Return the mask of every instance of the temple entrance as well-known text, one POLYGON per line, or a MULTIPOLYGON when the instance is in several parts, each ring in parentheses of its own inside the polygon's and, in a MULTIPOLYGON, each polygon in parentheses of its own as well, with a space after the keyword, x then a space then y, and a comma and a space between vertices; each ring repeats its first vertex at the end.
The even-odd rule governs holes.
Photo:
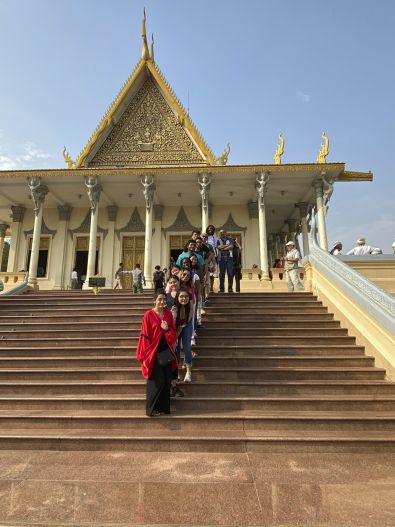
MULTIPOLYGON (((75 268, 77 270, 79 286, 81 289, 86 278, 87 270, 88 257, 89 241, 89 236, 79 236, 76 238, 75 249, 75 261, 73 269, 75 268)), ((95 274, 99 273, 98 272, 98 268, 100 245, 100 238, 97 236, 96 249, 95 274)))
MULTIPOLYGON (((145 240, 145 236, 124 236, 122 246, 122 260, 124 264, 124 271, 132 271, 135 267, 136 263, 140 264, 142 270, 144 270, 144 258, 145 240)), ((132 277, 129 273, 124 276, 123 284, 124 288, 131 289, 133 281, 132 282, 132 277)))
MULTIPOLYGON (((37 267, 37 278, 42 278, 47 276, 48 257, 49 253, 50 242, 50 238, 46 237, 40 237, 39 253, 37 267)), ((26 270, 28 270, 30 265, 31 254, 32 244, 33 241, 31 237, 29 240, 29 248, 27 258, 27 263, 26 270)))
POLYGON ((171 235, 169 238, 169 245, 170 263, 176 262, 178 257, 183 251, 185 245, 191 238, 191 234, 185 234, 183 235, 171 235))

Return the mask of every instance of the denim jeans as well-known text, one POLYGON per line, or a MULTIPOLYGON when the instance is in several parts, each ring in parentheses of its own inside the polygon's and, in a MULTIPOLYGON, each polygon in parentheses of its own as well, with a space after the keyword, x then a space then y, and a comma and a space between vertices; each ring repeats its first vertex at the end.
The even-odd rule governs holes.
POLYGON ((191 342, 193 331, 193 321, 191 320, 182 330, 179 336, 178 341, 178 355, 180 351, 181 341, 183 346, 184 358, 184 362, 186 367, 192 367, 192 353, 191 342))
POLYGON ((225 273, 227 273, 228 281, 228 291, 232 291, 233 281, 233 258, 224 256, 220 258, 219 263, 220 277, 219 275, 220 281, 220 291, 223 292, 225 287, 224 283, 225 279, 225 273))

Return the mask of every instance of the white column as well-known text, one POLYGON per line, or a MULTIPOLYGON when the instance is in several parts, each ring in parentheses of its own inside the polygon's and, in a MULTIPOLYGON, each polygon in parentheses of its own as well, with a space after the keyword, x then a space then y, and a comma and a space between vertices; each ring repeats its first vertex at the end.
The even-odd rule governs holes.
POLYGON ((150 175, 141 176, 141 182, 144 188, 143 191, 146 203, 146 211, 145 234, 144 268, 144 274, 146 281, 146 287, 151 289, 152 285, 152 236, 153 214, 153 198, 155 190, 154 176, 150 175))
POLYGON ((34 211, 35 217, 31 250, 29 272, 28 284, 35 289, 38 289, 37 276, 37 270, 39 254, 41 230, 42 222, 43 208, 45 197, 48 192, 48 187, 42 184, 40 177, 32 176, 34 177, 29 178, 28 182, 34 205, 34 211))
POLYGON ((322 249, 326 250, 328 249, 327 234, 326 227, 325 206, 323 196, 323 182, 321 178, 315 180, 314 184, 316 195, 317 210, 318 220, 318 227, 320 246, 322 249))
POLYGON ((266 281, 270 281, 269 273, 269 269, 267 239, 266 219, 265 210, 265 202, 264 198, 267 188, 266 188, 270 178, 269 173, 261 173, 256 176, 256 188, 258 200, 258 212, 259 234, 260 261, 261 273, 262 277, 261 280, 266 281))
POLYGON ((68 235, 68 227, 72 209, 71 205, 58 205, 59 225, 54 241, 53 250, 56 251, 56 261, 57 263, 54 274, 54 289, 58 290, 65 289, 70 285, 70 276, 65 276, 65 267, 67 255, 68 235))
POLYGON ((9 227, 9 225, 5 224, 0 224, 0 270, 1 272, 1 267, 3 256, 4 245, 5 237, 7 230, 9 227))
POLYGON ((158 204, 154 204, 154 219, 153 217, 154 224, 153 247, 152 257, 155 258, 155 265, 161 265, 162 268, 167 268, 169 264, 165 257, 162 253, 162 242, 163 236, 162 231, 163 205, 158 204))
POLYGON ((7 272, 16 272, 20 270, 16 267, 18 266, 19 249, 21 236, 22 226, 24 215, 25 209, 21 204, 16 206, 11 206, 11 215, 12 219, 11 228, 11 240, 7 268, 7 272))
POLYGON ((251 202, 247 204, 248 208, 248 212, 250 221, 250 225, 246 232, 246 246, 244 249, 244 262, 246 268, 252 268, 253 264, 257 264, 260 262, 259 249, 259 244, 257 244, 257 240, 259 240, 258 208, 258 202, 251 202))
POLYGON ((103 268, 102 273, 106 280, 106 287, 112 288, 114 284, 113 285, 115 271, 114 268, 115 235, 115 225, 118 211, 118 207, 114 205, 107 206, 108 222, 108 232, 106 237, 103 243, 103 268))
POLYGON ((85 179, 85 184, 87 188, 88 196, 90 201, 91 209, 90 235, 89 239, 88 256, 86 279, 83 288, 85 289, 89 288, 89 278, 95 275, 96 252, 97 240, 97 232, 98 216, 99 206, 98 208, 101 190, 101 186, 98 180, 97 176, 87 176, 85 179))
POLYGON ((308 203, 306 202, 301 202, 296 204, 296 205, 299 210, 302 230, 303 251, 303 255, 306 256, 309 254, 308 230, 307 223, 307 215, 308 203))
POLYGON ((211 179, 209 175, 205 174, 199 174, 198 178, 198 182, 200 190, 201 197, 202 211, 202 217, 201 228, 202 232, 205 232, 209 224, 209 205, 208 200, 209 196, 209 192, 211 184, 211 179))

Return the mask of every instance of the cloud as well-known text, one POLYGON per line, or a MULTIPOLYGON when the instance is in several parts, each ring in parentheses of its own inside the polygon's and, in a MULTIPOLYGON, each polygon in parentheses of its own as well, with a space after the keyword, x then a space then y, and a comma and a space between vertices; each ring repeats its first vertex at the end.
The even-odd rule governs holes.
POLYGON ((297 90, 296 96, 302 100, 303 102, 308 103, 310 102, 311 98, 311 96, 310 95, 299 90, 298 92, 297 90))
MULTIPOLYGON (((28 141, 24 143, 12 148, 18 152, 10 154, 8 153, 11 149, 9 145, 4 146, 0 145, 0 170, 13 170, 35 168, 37 161, 43 163, 43 160, 53 157, 52 155, 43 151, 32 141, 28 141)), ((4 132, 0 129, 0 138, 4 137, 4 132)))
POLYGON ((21 168, 16 160, 10 157, 2 155, 0 155, 0 170, 16 170, 19 168, 21 168))

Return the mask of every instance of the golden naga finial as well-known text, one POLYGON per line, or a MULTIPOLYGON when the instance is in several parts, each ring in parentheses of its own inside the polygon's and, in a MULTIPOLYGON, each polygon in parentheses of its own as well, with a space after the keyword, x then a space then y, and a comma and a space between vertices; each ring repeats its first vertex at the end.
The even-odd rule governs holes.
POLYGON ((142 22, 142 39, 143 41, 142 54, 141 56, 143 60, 149 60, 150 56, 148 48, 146 33, 146 16, 145 7, 144 9, 144 14, 142 22))
POLYGON ((227 143, 227 147, 225 148, 223 152, 219 157, 215 159, 215 164, 218 165, 226 165, 227 163, 229 154, 231 149, 230 148, 230 143, 227 143))
POLYGON ((67 151, 66 147, 64 146, 63 152, 63 156, 66 163, 69 169, 71 169, 75 168, 75 163, 67 151))
POLYGON ((154 36, 152 33, 151 46, 150 55, 152 62, 155 62, 154 57, 154 36))
POLYGON ((284 152, 284 148, 285 142, 282 133, 280 133, 278 137, 279 137, 279 143, 277 146, 277 148, 273 158, 276 165, 280 165, 281 163, 281 158, 284 152))
POLYGON ((321 143, 320 150, 318 155, 316 159, 316 163, 326 163, 326 157, 328 156, 329 152, 329 140, 324 131, 322 134, 323 143, 321 143))

